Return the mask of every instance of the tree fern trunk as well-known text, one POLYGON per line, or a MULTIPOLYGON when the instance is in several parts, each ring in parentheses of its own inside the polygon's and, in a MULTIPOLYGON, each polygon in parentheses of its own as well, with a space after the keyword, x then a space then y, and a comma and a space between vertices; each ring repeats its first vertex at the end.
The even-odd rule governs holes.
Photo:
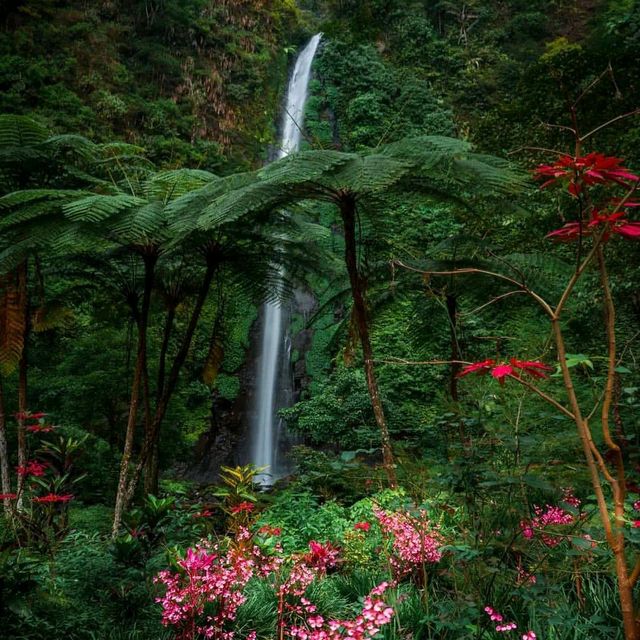
MULTIPOLYGON (((154 437, 155 418, 147 423, 147 430, 145 438, 145 442, 149 442, 153 443, 144 468, 144 489, 145 495, 156 495, 158 490, 159 458, 159 454, 158 439, 154 437)), ((156 407, 158 406, 163 396, 165 383, 166 371, 166 361, 176 310, 175 304, 170 303, 167 312, 163 334, 163 338, 160 352, 156 391, 156 407)))
POLYGON ((117 491, 112 532, 113 538, 117 535, 120 528, 124 511, 130 498, 127 491, 127 486, 129 467, 132 457, 140 395, 146 364, 146 354, 147 348, 146 343, 148 319, 157 258, 155 254, 144 255, 144 286, 141 310, 138 319, 138 339, 135 368, 132 383, 127 426, 117 491))
MULTIPOLYGON (((9 466, 8 451, 6 435, 6 417, 2 382, 0 379, 0 485, 2 493, 7 494, 11 493, 11 488, 9 470, 9 466)), ((5 498, 4 503, 4 511, 8 517, 11 513, 11 501, 5 498)))
MULTIPOLYGON (((207 266, 189 322, 179 349, 174 359, 165 384, 163 388, 163 393, 157 404, 151 430, 145 441, 139 462, 131 477, 126 493, 128 500, 132 497, 143 469, 153 454, 153 450, 159 446, 160 430, 171 398, 176 387, 181 369, 186 359, 205 303, 217 268, 219 264, 215 256, 210 255, 207 260, 207 266)), ((157 487, 158 477, 158 465, 153 468, 149 468, 149 472, 154 474, 149 483, 157 487)))
POLYGON ((356 321, 362 349, 368 390, 370 397, 375 418, 381 434, 381 445, 383 457, 383 463, 390 486, 395 487, 397 483, 394 458, 385 415, 380 396, 375 372, 372 347, 370 339, 365 298, 366 288, 358 268, 357 255, 356 226, 355 221, 356 207, 355 196, 348 194, 342 194, 339 203, 343 224, 345 243, 345 261, 349 277, 356 321))
MULTIPOLYGON (((27 356, 27 343, 29 328, 29 307, 27 291, 28 264, 26 260, 18 269, 18 287, 20 294, 20 298, 23 302, 23 345, 18 367, 19 378, 18 383, 18 408, 17 431, 17 454, 18 466, 24 466, 26 462, 26 443, 25 416, 28 410, 27 391, 27 369, 28 365, 27 356)), ((18 509, 22 509, 25 476, 19 474, 17 479, 18 509)))

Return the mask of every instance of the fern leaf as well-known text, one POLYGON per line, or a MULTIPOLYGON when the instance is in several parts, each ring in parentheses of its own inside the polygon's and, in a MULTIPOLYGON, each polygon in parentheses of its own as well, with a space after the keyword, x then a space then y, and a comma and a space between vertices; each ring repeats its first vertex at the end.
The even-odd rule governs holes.
POLYGON ((145 204, 145 200, 136 196, 132 196, 124 194, 117 195, 92 195, 81 198, 63 206, 63 210, 67 218, 73 221, 84 222, 91 222, 95 223, 100 222, 121 211, 133 207, 138 207, 145 204))

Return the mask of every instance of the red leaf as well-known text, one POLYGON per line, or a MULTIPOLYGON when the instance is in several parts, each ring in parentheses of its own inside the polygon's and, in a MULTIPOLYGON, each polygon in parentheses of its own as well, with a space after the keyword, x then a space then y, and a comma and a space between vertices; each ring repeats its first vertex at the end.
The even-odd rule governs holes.
POLYGON ((489 359, 480 362, 476 362, 466 366, 458 373, 457 377, 462 377, 469 374, 474 373, 484 374, 488 372, 495 363, 495 361, 491 359, 489 359))
POLYGON ((625 222, 625 223, 615 227, 614 231, 620 235, 626 238, 635 240, 640 239, 640 222, 625 222))

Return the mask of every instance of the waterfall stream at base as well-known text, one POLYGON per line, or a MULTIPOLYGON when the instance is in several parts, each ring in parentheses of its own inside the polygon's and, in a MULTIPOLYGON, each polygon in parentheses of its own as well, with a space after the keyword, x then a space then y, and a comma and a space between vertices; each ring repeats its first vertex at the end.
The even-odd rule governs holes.
MULTIPOLYGON (((288 314, 280 304, 268 302, 261 309, 261 331, 256 370, 256 388, 249 427, 250 453, 250 462, 257 467, 265 467, 265 472, 257 477, 263 485, 270 485, 278 475, 278 452, 283 420, 277 415, 279 409, 288 405, 292 397, 292 377, 290 373, 290 350, 287 332, 288 314)), ((282 133, 277 157, 282 158, 299 149, 301 139, 304 113, 312 65, 322 34, 316 34, 298 56, 288 86, 282 122, 282 133)))

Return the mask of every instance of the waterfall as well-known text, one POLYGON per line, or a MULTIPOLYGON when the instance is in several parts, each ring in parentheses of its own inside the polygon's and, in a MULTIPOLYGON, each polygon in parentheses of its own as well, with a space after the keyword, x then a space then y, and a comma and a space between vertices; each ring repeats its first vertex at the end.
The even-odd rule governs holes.
MULTIPOLYGON (((277 457, 282 421, 277 415, 278 410, 289 403, 292 395, 292 381, 289 369, 290 345, 286 333, 287 315, 281 305, 269 302, 264 304, 261 313, 262 325, 260 339, 260 348, 256 371, 257 375, 256 390, 250 426, 250 460, 256 467, 266 467, 265 473, 258 478, 263 485, 270 485, 277 474, 277 457)), ((301 142, 304 111, 307 98, 312 63, 322 34, 316 34, 298 56, 288 86, 281 127, 282 133, 277 157, 282 158, 298 150, 301 142)))

